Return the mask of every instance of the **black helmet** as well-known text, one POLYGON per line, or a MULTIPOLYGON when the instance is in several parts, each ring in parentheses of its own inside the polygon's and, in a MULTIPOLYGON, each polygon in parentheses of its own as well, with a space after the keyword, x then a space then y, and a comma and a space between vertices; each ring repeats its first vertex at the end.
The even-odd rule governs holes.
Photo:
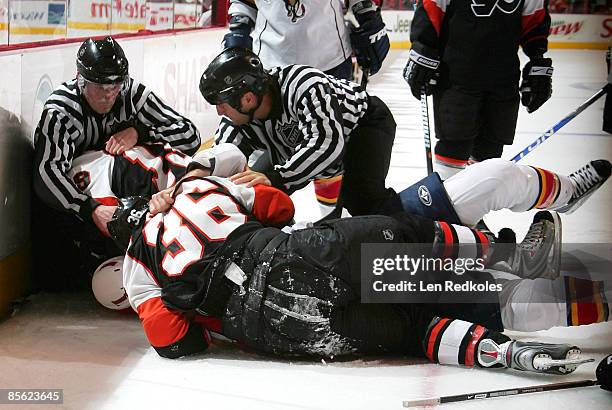
POLYGON ((200 79, 200 91, 206 101, 213 105, 227 103, 235 109, 240 110, 240 98, 247 92, 253 92, 260 98, 266 90, 269 76, 264 70, 261 61, 258 56, 248 49, 240 47, 236 47, 225 50, 212 60, 200 79))
POLYGON ((77 54, 77 69, 79 74, 88 81, 100 84, 118 84, 127 80, 128 76, 128 61, 121 46, 111 37, 109 36, 101 40, 88 39, 82 43, 77 54))
POLYGON ((133 230, 140 228, 144 224, 149 208, 148 209, 149 198, 144 196, 134 196, 119 199, 119 203, 111 219, 107 224, 109 232, 116 245, 123 250, 127 250, 130 238, 132 234, 133 230))

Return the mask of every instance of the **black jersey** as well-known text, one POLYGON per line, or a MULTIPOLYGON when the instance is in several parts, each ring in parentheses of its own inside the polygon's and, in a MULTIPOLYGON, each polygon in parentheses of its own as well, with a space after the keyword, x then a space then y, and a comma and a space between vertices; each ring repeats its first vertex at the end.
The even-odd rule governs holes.
POLYGON ((415 13, 411 28, 411 41, 438 50, 443 63, 441 70, 443 81, 447 80, 456 85, 492 87, 517 82, 520 74, 519 69, 518 48, 520 44, 527 56, 541 55, 547 51, 549 30, 551 21, 548 9, 548 0, 421 0, 415 13))

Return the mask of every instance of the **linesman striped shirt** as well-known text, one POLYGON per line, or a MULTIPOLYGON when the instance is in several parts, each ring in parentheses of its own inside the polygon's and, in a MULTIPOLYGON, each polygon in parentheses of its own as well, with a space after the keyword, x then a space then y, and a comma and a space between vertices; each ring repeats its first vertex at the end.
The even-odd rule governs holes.
POLYGON ((165 142, 174 148, 188 154, 194 154, 200 146, 200 135, 193 123, 170 107, 145 86, 132 79, 125 93, 120 93, 111 111, 106 114, 97 114, 89 106, 80 91, 75 79, 63 84, 50 95, 46 102, 34 136, 35 153, 34 186, 37 194, 47 205, 57 209, 64 209, 75 213, 83 220, 91 220, 91 213, 98 203, 80 191, 67 175, 74 158, 89 150, 102 150, 106 141, 114 134, 133 126, 138 132, 138 143, 155 142, 165 142))
POLYGON ((227 142, 237 145, 247 157, 256 149, 263 149, 271 154, 274 170, 270 173, 266 172, 275 187, 291 192, 304 186, 315 177, 327 178, 342 173, 342 159, 346 143, 351 133, 367 110, 369 97, 357 84, 326 75, 322 72, 311 67, 300 65, 292 65, 281 68, 275 68, 271 70, 273 94, 278 94, 274 99, 273 113, 266 121, 254 120, 248 124, 236 128, 226 116, 222 119, 216 134, 216 143, 227 142))

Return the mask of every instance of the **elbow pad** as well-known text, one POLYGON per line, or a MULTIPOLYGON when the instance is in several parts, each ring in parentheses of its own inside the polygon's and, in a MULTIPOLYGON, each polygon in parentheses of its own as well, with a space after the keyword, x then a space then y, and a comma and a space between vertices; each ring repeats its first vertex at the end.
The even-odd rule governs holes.
POLYGON ((187 172, 197 168, 202 168, 210 170, 210 176, 228 177, 245 170, 247 164, 247 160, 244 154, 240 151, 238 147, 230 143, 222 143, 207 149, 196 153, 188 167, 187 172))

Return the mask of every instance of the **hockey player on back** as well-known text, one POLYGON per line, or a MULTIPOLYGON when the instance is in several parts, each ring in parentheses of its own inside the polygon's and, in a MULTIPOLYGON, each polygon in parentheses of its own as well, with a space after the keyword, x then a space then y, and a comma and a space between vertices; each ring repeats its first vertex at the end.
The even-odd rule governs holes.
POLYGON ((536 110, 550 98, 552 91, 552 61, 542 56, 547 51, 550 22, 547 0, 421 0, 415 13, 410 32, 412 47, 404 75, 415 98, 420 99, 422 91, 433 96, 436 138, 435 157, 436 169, 444 180, 464 167, 471 161, 480 161, 501 156, 504 146, 513 143, 519 107, 519 59, 517 53, 520 45, 530 60, 524 67, 520 89, 520 100, 530 113, 536 110))

